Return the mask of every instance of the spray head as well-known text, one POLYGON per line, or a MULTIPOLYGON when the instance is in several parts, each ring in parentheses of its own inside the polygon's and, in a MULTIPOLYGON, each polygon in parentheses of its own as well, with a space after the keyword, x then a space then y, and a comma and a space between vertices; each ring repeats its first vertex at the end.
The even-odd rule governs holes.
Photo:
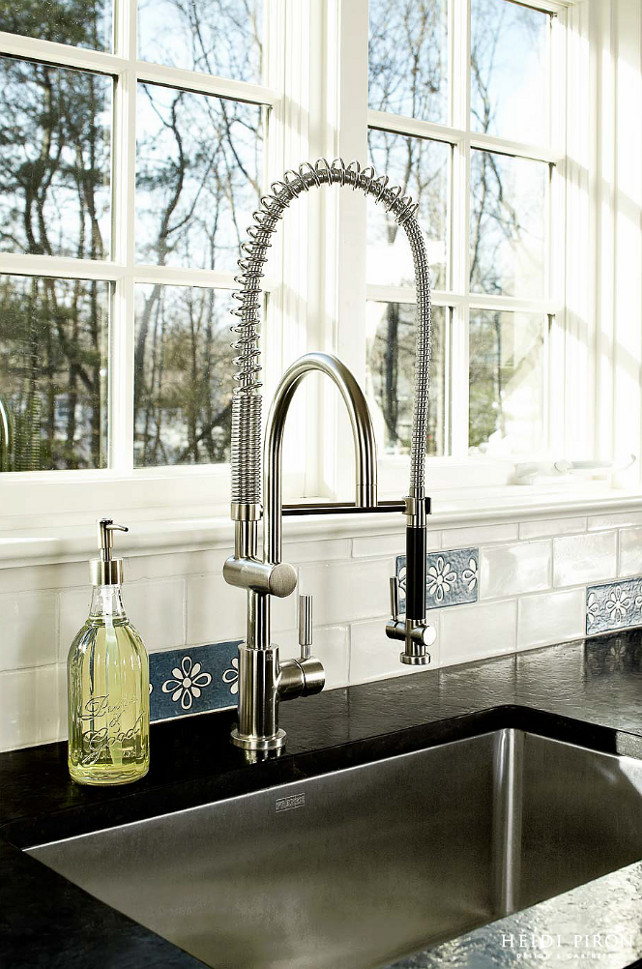
POLYGON ((120 585, 123 580, 123 562, 122 558, 113 559, 112 555, 113 551, 113 531, 120 531, 126 532, 129 530, 126 526, 115 524, 112 519, 105 518, 98 521, 98 542, 100 558, 90 561, 90 575, 92 584, 96 586, 107 585, 120 585))

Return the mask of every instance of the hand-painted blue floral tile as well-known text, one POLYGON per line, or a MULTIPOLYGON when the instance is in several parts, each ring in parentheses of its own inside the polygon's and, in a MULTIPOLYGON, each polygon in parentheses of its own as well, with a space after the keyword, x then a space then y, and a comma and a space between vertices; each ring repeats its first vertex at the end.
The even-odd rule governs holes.
POLYGON ((184 648, 166 652, 150 654, 150 719, 154 721, 236 706, 238 693, 238 641, 184 648))
POLYGON ((588 636, 624 628, 642 625, 642 578, 636 577, 588 587, 586 591, 586 630, 588 636))
MULTIPOLYGON (((427 553, 426 609, 431 609, 476 602, 478 598, 478 574, 479 552, 478 547, 427 553)), ((405 611, 406 568, 406 555, 396 557, 396 570, 400 588, 399 601, 400 613, 405 611)))

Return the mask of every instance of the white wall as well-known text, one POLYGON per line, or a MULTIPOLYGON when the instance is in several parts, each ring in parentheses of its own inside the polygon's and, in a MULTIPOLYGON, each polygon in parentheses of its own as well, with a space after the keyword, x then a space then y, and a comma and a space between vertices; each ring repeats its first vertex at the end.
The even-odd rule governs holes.
MULTIPOLYGON (((429 611, 439 635, 432 653, 435 668, 584 636, 587 584, 642 572, 642 509, 612 514, 568 515, 552 519, 531 516, 464 527, 447 526, 431 530, 430 549, 480 548, 479 602, 429 611)), ((0 750, 61 739, 66 735, 65 661, 71 640, 86 618, 90 594, 86 562, 23 565, 0 569, 0 750)), ((328 667, 328 689, 417 671, 399 664, 399 644, 386 639, 383 627, 388 616, 388 577, 394 573, 396 555, 404 553, 403 523, 396 528, 377 526, 350 536, 285 542, 285 557, 299 568, 299 590, 315 596, 315 651, 328 667)), ((245 620, 243 592, 225 584, 220 569, 231 548, 188 550, 130 555, 126 561, 125 603, 150 652, 243 638, 245 620)), ((273 630, 285 656, 296 654, 296 601, 294 596, 274 604, 273 630)))
MULTIPOLYGON (((582 227, 569 260, 567 301, 570 308, 565 349, 577 372, 567 391, 590 403, 571 428, 569 456, 585 456, 594 449, 608 459, 629 452, 642 453, 642 400, 640 375, 642 356, 642 3, 638 0, 581 0, 570 9, 577 40, 568 62, 583 83, 589 75, 584 109, 593 119, 588 132, 570 118, 568 147, 569 219, 582 227)), ((584 636, 587 584, 642 573, 642 500, 621 512, 570 510, 546 516, 520 513, 464 528, 441 522, 431 534, 432 548, 447 550, 476 545, 481 550, 479 603, 432 611, 438 632, 433 665, 442 666, 584 636)), ((86 565, 80 560, 56 562, 51 555, 46 564, 0 562, 0 750, 64 738, 66 728, 65 659, 72 636, 85 619, 89 597, 86 565)), ((290 541, 286 555, 300 569, 300 590, 315 594, 317 650, 328 666, 330 688, 390 676, 415 674, 397 663, 398 645, 386 640, 383 628, 387 613, 387 577, 393 574, 395 555, 403 552, 403 530, 374 525, 368 531, 336 532, 333 538, 320 526, 318 538, 290 541)), ((206 549, 201 541, 153 554, 141 547, 127 561, 126 603, 151 652, 243 637, 245 596, 224 584, 220 568, 230 548, 206 549)), ((295 649, 295 598, 276 605, 274 627, 286 655, 295 649)))

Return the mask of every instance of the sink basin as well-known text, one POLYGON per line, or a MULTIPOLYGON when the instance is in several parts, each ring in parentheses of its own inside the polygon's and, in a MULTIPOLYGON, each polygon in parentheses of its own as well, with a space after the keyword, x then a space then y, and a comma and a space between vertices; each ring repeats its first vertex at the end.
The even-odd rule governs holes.
POLYGON ((170 814, 27 849, 29 853, 82 888, 217 969, 371 969, 558 894, 642 858, 642 761, 601 753, 511 728, 170 814))

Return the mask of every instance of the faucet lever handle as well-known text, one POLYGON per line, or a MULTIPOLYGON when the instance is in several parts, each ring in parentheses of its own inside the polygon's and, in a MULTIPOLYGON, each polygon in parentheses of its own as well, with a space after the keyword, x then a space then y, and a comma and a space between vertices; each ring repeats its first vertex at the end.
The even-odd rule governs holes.
POLYGON ((307 659, 311 657, 312 635, 313 631, 312 622, 312 595, 301 595, 299 598, 299 641, 302 659, 307 659))
POLYGON ((390 597, 391 615, 394 622, 398 621, 399 617, 399 583, 398 578, 395 576, 390 578, 390 597))

